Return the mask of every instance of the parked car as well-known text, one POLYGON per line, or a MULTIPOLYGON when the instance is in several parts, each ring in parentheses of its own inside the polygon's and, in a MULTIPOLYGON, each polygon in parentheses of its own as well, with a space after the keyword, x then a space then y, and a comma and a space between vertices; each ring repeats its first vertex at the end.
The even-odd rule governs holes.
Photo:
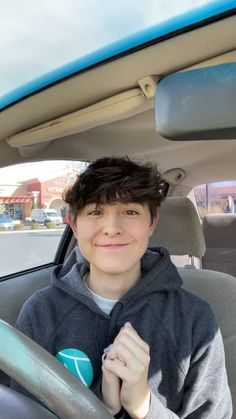
MULTIPOLYGON (((234 1, 212 1, 200 10, 168 20, 114 44, 40 78, 0 98, 0 166, 13 165, 16 173, 17 164, 53 160, 71 160, 92 161, 98 157, 125 154, 137 160, 156 162, 169 185, 168 197, 190 197, 194 187, 201 184, 236 179, 235 163, 236 149, 236 87, 236 10, 234 1)), ((16 329, 0 321, 0 368, 16 379, 48 406, 49 410, 42 410, 42 406, 7 389, 8 378, 3 373, 0 377, 0 417, 24 418, 36 416, 44 418, 61 417, 71 419, 82 418, 110 418, 109 413, 94 398, 89 389, 79 386, 62 365, 58 366, 55 360, 30 341, 17 334, 16 329)), ((222 329, 226 353, 226 363, 234 407, 233 419, 236 419, 236 278, 218 272, 210 273, 201 269, 203 246, 198 256, 200 269, 180 269, 181 276, 185 277, 185 287, 213 304, 213 309, 222 329)), ((20 310, 26 300, 36 291, 50 285, 52 269, 65 262, 76 245, 71 229, 68 224, 50 263, 42 264, 38 254, 38 248, 34 241, 29 252, 25 252, 25 258, 31 258, 34 267, 28 269, 25 261, 25 268, 0 277, 0 318, 14 327, 20 310)), ((181 246, 185 236, 195 239, 187 227, 181 230, 178 239, 172 237, 173 247, 181 246)), ((22 233, 22 249, 29 233, 22 233)), ((184 253, 192 260, 194 255, 190 249, 184 253)), ((119 20, 116 15, 109 22, 115 22, 119 27, 119 20)), ((45 245, 49 243, 49 235, 44 235, 45 245)), ((10 269, 15 255, 10 254, 10 269)), ((179 203, 179 213, 185 216, 179 203)), ((22 171, 18 168, 18 181, 22 171)), ((13 53, 18 54, 18 45, 13 53)))
POLYGON ((32 223, 37 223, 41 224, 46 225, 50 223, 53 223, 58 225, 62 223, 62 217, 58 215, 57 211, 54 209, 33 209, 32 212, 31 217, 32 223))
POLYGON ((5 214, 0 214, 0 228, 3 228, 9 230, 13 230, 14 228, 14 224, 12 219, 9 215, 5 214))

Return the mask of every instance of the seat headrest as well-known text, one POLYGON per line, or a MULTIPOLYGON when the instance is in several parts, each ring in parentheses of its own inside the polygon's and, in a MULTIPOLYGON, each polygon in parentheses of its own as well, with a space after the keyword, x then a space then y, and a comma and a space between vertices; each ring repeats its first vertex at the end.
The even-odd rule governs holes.
POLYGON ((204 217, 202 226, 207 246, 209 247, 226 248, 232 248, 232 249, 236 248, 236 214, 212 214, 204 217))
POLYGON ((201 259, 206 250, 205 241, 199 217, 193 204, 187 197, 172 197, 170 198, 166 198, 160 209, 160 216, 158 224, 150 240, 149 245, 151 247, 162 246, 167 248, 171 255, 190 255, 201 259))

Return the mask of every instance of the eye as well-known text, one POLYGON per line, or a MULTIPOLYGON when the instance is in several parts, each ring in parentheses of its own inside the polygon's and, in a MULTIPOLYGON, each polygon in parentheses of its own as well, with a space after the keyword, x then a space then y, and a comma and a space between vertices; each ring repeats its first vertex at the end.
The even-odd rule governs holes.
POLYGON ((129 216, 134 216, 139 215, 139 212, 133 209, 127 209, 125 212, 126 215, 129 216))
POLYGON ((98 216, 102 214, 102 210, 100 209, 92 209, 94 210, 90 210, 88 213, 88 215, 94 216, 98 216))

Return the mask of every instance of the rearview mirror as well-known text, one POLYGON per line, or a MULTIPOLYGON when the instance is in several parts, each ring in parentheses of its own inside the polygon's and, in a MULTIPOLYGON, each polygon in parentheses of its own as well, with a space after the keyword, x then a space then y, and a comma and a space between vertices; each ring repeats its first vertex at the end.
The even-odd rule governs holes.
POLYGON ((166 77, 158 83, 155 101, 155 107, 156 127, 160 134, 164 137, 171 140, 195 140, 236 139, 236 63, 229 63, 222 65, 214 66, 195 70, 177 73, 166 77))

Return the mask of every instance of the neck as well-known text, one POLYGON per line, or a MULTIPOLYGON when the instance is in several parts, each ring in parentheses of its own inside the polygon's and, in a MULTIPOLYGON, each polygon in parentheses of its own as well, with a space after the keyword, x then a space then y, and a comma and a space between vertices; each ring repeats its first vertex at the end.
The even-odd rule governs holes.
POLYGON ((119 300, 123 296, 140 280, 141 276, 141 267, 139 263, 137 266, 133 267, 130 271, 122 273, 114 274, 102 272, 98 270, 92 265, 90 265, 90 274, 88 278, 87 283, 88 287, 96 294, 108 299, 119 300))

